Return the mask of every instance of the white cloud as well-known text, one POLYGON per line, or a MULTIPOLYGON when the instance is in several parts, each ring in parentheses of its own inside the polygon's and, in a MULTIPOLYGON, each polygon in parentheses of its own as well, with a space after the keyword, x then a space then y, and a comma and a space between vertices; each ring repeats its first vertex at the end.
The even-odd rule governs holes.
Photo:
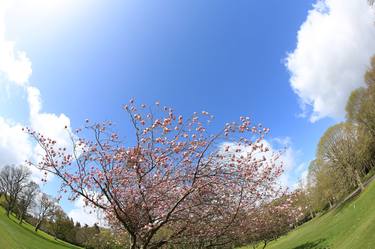
MULTIPOLYGON (((15 9, 14 2, 7 0, 0 0, 0 75, 2 80, 0 84, 12 84, 20 87, 26 91, 28 99, 29 115, 29 123, 22 124, 11 121, 0 116, 0 166, 6 164, 16 164, 23 163, 25 160, 36 159, 41 152, 40 148, 33 143, 28 135, 22 132, 22 127, 27 126, 57 141, 59 146, 71 148, 71 139, 65 127, 66 125, 71 132, 70 125, 70 119, 64 114, 57 115, 53 113, 46 113, 42 112, 42 101, 39 89, 30 85, 29 80, 32 73, 31 60, 27 57, 25 52, 17 49, 13 41, 7 40, 6 35, 6 28, 5 17, 9 10, 15 9)), ((41 176, 41 172, 32 167, 34 180, 40 180, 41 176)))
POLYGON ((96 223, 102 226, 106 226, 105 222, 104 221, 101 217, 101 215, 99 211, 98 210, 88 206, 86 207, 85 207, 83 198, 79 197, 74 204, 74 209, 71 210, 68 214, 68 216, 72 218, 74 221, 79 222, 83 225, 86 224, 91 226, 96 223))
MULTIPOLYGON (((41 133, 45 136, 51 138, 55 140, 58 147, 66 147, 69 153, 73 150, 72 142, 69 133, 71 133, 70 120, 66 115, 62 114, 58 115, 51 113, 46 113, 42 112, 42 101, 39 89, 29 85, 26 89, 29 108, 29 117, 30 127, 34 130, 41 133)), ((40 160, 40 156, 44 154, 44 152, 40 146, 36 145, 32 147, 33 149, 32 157, 29 159, 36 161, 40 160)), ((37 169, 33 167, 32 169, 33 173, 33 180, 39 182, 42 177, 42 173, 37 169)), ((53 179, 53 175, 49 174, 46 180, 49 181, 53 179)))
MULTIPOLYGON (((37 160, 42 153, 42 149, 33 142, 27 133, 22 131, 22 127, 27 126, 57 141, 58 146, 67 147, 68 151, 71 149, 72 143, 68 132, 71 132, 70 119, 64 114, 46 113, 42 111, 42 101, 41 94, 38 88, 28 83, 32 73, 32 64, 25 52, 17 49, 14 42, 6 39, 6 33, 5 16, 12 6, 12 12, 20 12, 19 8, 15 8, 16 5, 24 7, 21 8, 27 15, 31 8, 42 10, 49 10, 45 12, 50 14, 52 10, 60 11, 66 0, 50 1, 38 0, 33 2, 29 1, 17 0, 13 2, 6 0, 0 0, 0 79, 5 79, 0 84, 12 84, 20 87, 27 93, 27 97, 29 112, 29 120, 28 124, 17 123, 6 119, 0 115, 0 166, 8 164, 21 164, 28 160, 37 160)), ((68 215, 82 224, 92 225, 98 223, 105 227, 104 220, 99 218, 99 213, 91 207, 84 207, 83 199, 79 198, 74 204, 75 208, 70 211, 68 215)), ((32 179, 40 183, 43 173, 34 167, 30 167, 33 173, 32 179)), ((48 180, 52 180, 52 175, 49 175, 48 180)))
POLYGON ((295 180, 293 184, 291 186, 291 190, 296 189, 301 187, 301 183, 303 188, 305 185, 306 187, 307 181, 308 169, 307 165, 309 165, 306 163, 302 163, 298 165, 295 170, 295 180))
POLYGON ((293 176, 296 165, 295 160, 296 162, 296 153, 291 146, 288 146, 284 151, 282 155, 280 160, 284 163, 284 170, 283 174, 280 177, 280 181, 283 186, 286 186, 291 187, 295 180, 293 176))
MULTIPOLYGON (((71 132, 70 123, 70 119, 64 114, 57 115, 52 113, 45 113, 41 112, 42 105, 39 90, 31 85, 25 88, 27 91, 30 114, 29 117, 29 124, 16 123, 1 116, 0 117, 0 166, 14 164, 24 164, 26 160, 33 160, 37 161, 44 152, 35 143, 27 133, 22 130, 23 127, 30 126, 32 129, 42 133, 46 136, 52 138, 57 141, 58 146, 65 147, 70 151, 72 150, 72 143, 68 132, 71 132)), ((43 175, 43 172, 34 167, 31 167, 33 181, 40 183, 43 175)), ((46 180, 51 180, 54 176, 50 174, 46 180)))
POLYGON ((31 62, 24 51, 16 50, 14 42, 7 40, 5 36, 6 32, 5 17, 6 11, 9 7, 11 1, 4 0, 0 0, 0 72, 3 73, 6 79, 19 85, 23 85, 27 84, 32 72, 31 62))
MULTIPOLYGON (((23 86, 26 85, 32 72, 30 59, 26 55, 25 51, 16 50, 15 43, 6 39, 6 34, 5 15, 11 4, 11 2, 7 0, 0 0, 0 74, 5 81, 0 81, 0 84, 9 83, 23 86)), ((29 158, 32 152, 31 144, 28 138, 27 134, 23 133, 22 130, 23 125, 4 118, 0 116, 0 166, 7 164, 17 164, 22 163, 29 158)), ((5 89, 9 91, 9 87, 5 89)))
POLYGON ((32 145, 27 134, 22 131, 22 124, 16 124, 6 120, 2 117, 0 117, 0 166, 5 165, 16 164, 20 164, 24 163, 26 159, 30 157, 32 153, 32 145))
POLYGON ((33 117, 37 115, 38 115, 42 108, 42 105, 40 93, 39 89, 38 89, 34 87, 28 87, 27 90, 27 98, 29 106, 30 116, 33 117))
POLYGON ((284 165, 284 171, 279 180, 280 180, 281 185, 289 188, 294 189, 294 185, 298 179, 299 173, 300 175, 299 167, 298 163, 301 152, 293 148, 292 141, 290 137, 284 137, 282 138, 276 138, 272 139, 270 148, 274 151, 281 151, 282 153, 280 159, 284 165))
POLYGON ((70 123, 70 119, 64 114, 57 115, 52 113, 42 113, 42 104, 40 95, 40 91, 35 87, 29 86, 27 88, 27 92, 30 114, 30 122, 31 128, 39 132, 40 132, 46 136, 56 140, 59 147, 65 147, 70 148, 70 152, 72 143, 68 132, 71 132, 70 123))
POLYGON ((309 12, 307 18, 298 31, 297 44, 296 49, 286 58, 286 66, 291 74, 290 82, 293 89, 299 97, 304 115, 309 115, 312 122, 325 117, 343 118, 346 102, 352 90, 364 84, 363 75, 368 67, 371 56, 375 54, 375 13, 373 8, 369 6, 366 0, 319 0, 309 12), (311 112, 306 111, 311 107, 311 112))
POLYGON ((305 169, 301 174, 301 181, 303 185, 304 186, 308 185, 307 184, 308 170, 309 169, 305 169))
MULTIPOLYGON (((0 116, 0 166, 8 164, 21 164, 28 160, 37 160, 43 152, 40 147, 34 143, 27 133, 22 131, 22 127, 27 126, 57 141, 58 146, 63 146, 71 150, 72 145, 70 137, 68 132, 71 132, 70 119, 64 114, 46 113, 42 111, 42 101, 41 94, 38 88, 29 84, 29 79, 32 73, 31 60, 27 57, 25 52, 16 49, 15 43, 6 39, 5 16, 7 8, 11 5, 9 0, 0 0, 0 75, 6 81, 0 81, 0 84, 13 84, 22 88, 27 94, 27 100, 29 111, 29 120, 28 124, 15 123, 0 116)), ((75 208, 70 211, 68 215, 82 224, 92 225, 98 223, 105 227, 104 220, 99 218, 99 213, 94 209, 90 207, 84 207, 83 199, 79 198, 74 204, 75 208)), ((32 175, 33 180, 40 183, 43 173, 34 167, 31 167, 32 175)), ((53 176, 49 175, 47 180, 51 180, 53 176)), ((30 5, 29 1, 23 2, 30 5)), ((36 2, 41 4, 41 0, 36 2)), ((60 4, 64 1, 59 1, 60 4)))

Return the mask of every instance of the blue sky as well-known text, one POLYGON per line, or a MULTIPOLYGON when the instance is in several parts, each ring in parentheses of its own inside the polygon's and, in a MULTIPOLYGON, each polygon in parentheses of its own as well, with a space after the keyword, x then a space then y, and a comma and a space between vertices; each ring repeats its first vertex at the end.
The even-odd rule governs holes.
MULTIPOLYGON (((14 84, 5 72, 0 83, 0 115, 10 127, 33 123, 30 117, 30 95, 26 88, 31 86, 39 91, 38 100, 44 105, 40 111, 55 119, 54 125, 60 120, 70 120, 72 128, 80 126, 86 117, 97 121, 110 119, 119 124, 126 122, 126 116, 120 107, 134 96, 138 102, 152 103, 158 100, 184 114, 189 114, 195 111, 206 110, 215 115, 215 124, 217 128, 229 121, 235 120, 241 115, 249 115, 270 128, 272 136, 269 140, 277 146, 283 141, 289 146, 288 162, 292 165, 288 169, 288 183, 291 187, 307 168, 309 161, 313 159, 317 142, 326 128, 343 118, 343 104, 352 89, 363 84, 354 78, 346 85, 330 86, 338 83, 332 78, 324 79, 323 85, 312 85, 316 78, 305 78, 300 68, 306 68, 305 61, 319 80, 321 62, 311 63, 309 52, 326 55, 324 43, 333 40, 323 36, 331 31, 322 32, 322 40, 315 29, 324 28, 312 11, 333 25, 340 20, 335 11, 348 12, 337 7, 337 0, 319 1, 332 8, 331 14, 323 11, 312 1, 289 0, 253 1, 196 0, 182 1, 68 1, 57 6, 45 6, 46 1, 37 0, 38 6, 18 8, 19 0, 4 13, 5 31, 5 40, 14 42, 14 51, 24 51, 32 64, 32 73, 27 73, 27 81, 14 84), (309 49, 309 36, 318 37, 316 44, 322 44, 317 51, 309 49), (338 99, 340 109, 324 112, 336 104, 338 99), (328 93, 336 103, 324 102, 328 93), (288 53, 293 53, 297 57, 286 62, 288 53), (303 25, 310 18, 311 24, 303 25), (325 86, 331 91, 324 92, 325 86)), ((348 63, 348 67, 360 68, 354 72, 361 75, 373 48, 367 44, 367 55, 358 59, 359 66, 348 63)), ((333 75, 338 69, 330 64, 325 67, 331 70, 322 75, 333 75)), ((52 193, 57 182, 53 181, 43 188, 52 193)), ((73 204, 64 201, 63 206, 68 212, 75 208, 73 204)), ((128 131, 119 125, 121 132, 126 135, 128 131)), ((354 1, 346 0, 348 8, 354 1)))

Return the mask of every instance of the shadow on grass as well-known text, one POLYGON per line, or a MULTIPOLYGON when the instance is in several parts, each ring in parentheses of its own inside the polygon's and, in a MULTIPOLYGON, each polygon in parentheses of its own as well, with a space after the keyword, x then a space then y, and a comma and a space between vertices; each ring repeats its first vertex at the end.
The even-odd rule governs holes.
POLYGON ((311 242, 307 242, 298 246, 297 246, 291 249, 329 249, 329 246, 325 245, 321 245, 327 240, 325 239, 319 239, 311 242))

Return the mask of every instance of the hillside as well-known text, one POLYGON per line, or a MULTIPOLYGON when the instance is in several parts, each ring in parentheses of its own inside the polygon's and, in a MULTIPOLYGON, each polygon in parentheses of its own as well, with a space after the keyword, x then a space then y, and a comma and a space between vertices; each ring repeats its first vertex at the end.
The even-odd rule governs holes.
MULTIPOLYGON (((308 222, 266 247, 268 249, 356 249, 375 249, 375 182, 372 182, 360 196, 344 205, 308 222)), ((253 247, 243 247, 249 249, 253 247)))
POLYGON ((24 223, 20 226, 17 221, 13 216, 10 220, 6 217, 4 209, 0 207, 0 248, 3 249, 67 249, 72 248, 76 249, 80 248, 59 240, 54 240, 54 238, 47 234, 41 231, 35 233, 33 229, 34 229, 30 224, 24 223))

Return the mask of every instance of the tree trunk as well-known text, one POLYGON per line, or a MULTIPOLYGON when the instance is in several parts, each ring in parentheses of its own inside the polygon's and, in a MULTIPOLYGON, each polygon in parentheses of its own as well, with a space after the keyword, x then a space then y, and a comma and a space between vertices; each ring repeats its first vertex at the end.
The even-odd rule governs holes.
POLYGON ((21 210, 19 217, 19 224, 22 224, 24 216, 24 212, 22 211, 21 210))
POLYGON ((358 187, 361 189, 362 192, 364 190, 364 186, 362 182, 359 174, 357 170, 355 170, 355 175, 357 182, 358 187))
POLYGON ((330 210, 333 206, 332 201, 330 200, 328 200, 329 204, 329 208, 330 210))
POLYGON ((130 236, 131 246, 130 244, 130 249, 137 249, 137 244, 136 237, 134 236, 130 236))
POLYGON ((267 245, 267 241, 264 241, 264 245, 262 249, 265 249, 267 245))
POLYGON ((42 222, 41 220, 39 221, 38 222, 35 228, 35 232, 37 232, 39 229, 42 222))
POLYGON ((310 208, 309 212, 310 210, 310 215, 311 219, 313 219, 315 215, 314 214, 312 210, 310 208))
POLYGON ((9 203, 6 208, 7 213, 6 213, 8 218, 9 218, 13 209, 13 205, 10 203, 9 203))

